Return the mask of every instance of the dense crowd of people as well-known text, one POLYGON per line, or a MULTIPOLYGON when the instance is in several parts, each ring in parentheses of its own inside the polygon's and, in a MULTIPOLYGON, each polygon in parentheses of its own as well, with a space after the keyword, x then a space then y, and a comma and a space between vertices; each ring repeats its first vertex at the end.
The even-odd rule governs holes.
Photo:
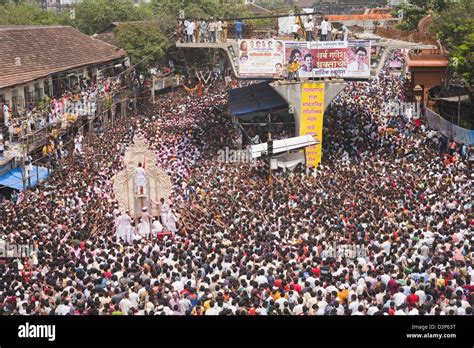
POLYGON ((216 151, 234 144, 238 133, 226 114, 227 90, 219 83, 202 96, 191 96, 184 91, 162 97, 158 102, 143 109, 139 116, 122 120, 115 128, 93 138, 73 163, 65 165, 43 184, 34 189, 20 203, 5 202, 0 209, 0 235, 5 242, 23 244, 33 241, 38 245, 38 254, 29 260, 7 259, 0 266, 0 314, 85 315, 472 315, 474 287, 471 181, 464 152, 444 145, 439 135, 417 118, 387 113, 383 103, 404 100, 404 77, 390 75, 386 65, 377 80, 366 82, 349 82, 343 93, 332 102, 325 116, 322 163, 316 171, 298 167, 294 172, 275 172, 272 188, 267 186, 267 173, 263 163, 221 163, 216 151), (156 152, 158 165, 169 174, 173 184, 171 197, 163 203, 177 211, 177 228, 171 236, 138 238, 133 242, 116 241, 116 219, 120 215, 112 189, 113 175, 123 169, 123 158, 127 148, 138 137, 145 137, 156 152))
POLYGON ((23 136, 45 128, 49 126, 62 126, 75 121, 78 117, 95 117, 98 101, 107 97, 112 93, 120 90, 122 86, 123 82, 120 75, 115 77, 104 77, 99 80, 94 81, 90 79, 81 78, 69 88, 60 95, 53 98, 48 97, 44 97, 42 102, 35 104, 31 102, 27 104, 24 110, 13 113, 11 107, 5 103, 3 105, 3 122, 5 133, 4 137, 10 141, 15 141, 23 136))

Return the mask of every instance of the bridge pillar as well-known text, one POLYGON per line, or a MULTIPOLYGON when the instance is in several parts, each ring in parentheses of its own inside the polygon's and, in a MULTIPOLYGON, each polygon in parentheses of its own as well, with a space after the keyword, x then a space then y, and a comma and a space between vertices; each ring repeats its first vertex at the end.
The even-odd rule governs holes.
MULTIPOLYGON (((301 117, 301 113, 302 107, 301 103, 302 93, 302 81, 277 81, 270 84, 270 85, 288 104, 292 109, 295 121, 295 132, 296 136, 299 136, 301 117)), ((324 81, 325 87, 324 110, 326 110, 332 100, 343 90, 346 85, 345 81, 339 80, 337 81, 324 81)))

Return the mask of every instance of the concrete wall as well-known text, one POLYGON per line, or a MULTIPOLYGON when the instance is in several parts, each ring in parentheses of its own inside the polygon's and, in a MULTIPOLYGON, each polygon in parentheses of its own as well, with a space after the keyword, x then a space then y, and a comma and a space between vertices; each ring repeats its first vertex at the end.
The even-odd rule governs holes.
MULTIPOLYGON (((295 120, 295 132, 296 136, 300 136, 301 111, 302 107, 301 102, 301 98, 302 82, 286 82, 282 83, 279 81, 271 84, 270 85, 288 104, 293 112, 295 120)), ((325 81, 325 95, 324 110, 326 110, 332 100, 343 90, 346 85, 346 82, 339 82, 325 81)))
MULTIPOLYGON (((6 100, 9 106, 12 107, 12 99, 14 91, 17 91, 17 100, 19 104, 19 111, 26 107, 25 102, 26 104, 25 92, 24 94, 25 87, 29 87, 30 92, 35 92, 35 84, 39 82, 39 88, 43 90, 43 95, 44 97, 44 92, 45 80, 49 78, 43 78, 24 84, 0 89, 0 94, 3 100, 6 100)), ((34 100, 34 95, 33 98, 34 100)))

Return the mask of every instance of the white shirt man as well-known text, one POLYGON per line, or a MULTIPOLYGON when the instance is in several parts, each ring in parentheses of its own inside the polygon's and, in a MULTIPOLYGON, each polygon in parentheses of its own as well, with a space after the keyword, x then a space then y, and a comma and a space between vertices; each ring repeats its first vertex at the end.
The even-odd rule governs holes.
POLYGON ((426 297, 426 293, 422 290, 418 290, 414 293, 419 297, 419 303, 420 305, 424 304, 426 297))
POLYGON ((401 304, 405 302, 406 298, 406 296, 401 292, 397 292, 393 297, 395 304, 397 307, 401 305, 401 304))
POLYGON ((125 298, 121 300, 119 304, 120 309, 124 315, 128 315, 128 312, 132 306, 133 306, 131 301, 127 298, 125 298))
POLYGON ((128 244, 132 243, 135 238, 135 228, 131 225, 130 225, 126 227, 125 232, 125 242, 130 243, 128 244))
POLYGON ((194 35, 195 26, 194 22, 190 21, 186 28, 187 34, 188 35, 194 35))
POLYGON ((373 305, 370 307, 369 307, 367 311, 367 315, 371 316, 375 314, 378 310, 377 306, 375 304, 373 305))
POLYGON ((289 301, 286 298, 282 297, 278 298, 275 302, 276 306, 277 304, 278 306, 282 311, 284 308, 284 303, 289 301))
POLYGON ((170 208, 169 204, 164 202, 164 199, 161 203, 160 208, 160 216, 162 225, 167 229, 168 217, 169 211, 170 213, 170 208))
POLYGON ((138 192, 137 193, 143 194, 144 192, 145 180, 146 176, 146 172, 141 163, 139 163, 139 165, 136 169, 135 171, 136 175, 135 175, 138 192))
POLYGON ((128 214, 124 213, 117 218, 116 223, 116 238, 118 243, 121 239, 122 240, 126 241, 126 235, 129 228, 131 228, 132 220, 128 214))
POLYGON ((314 28, 314 23, 311 21, 309 21, 305 23, 305 30, 308 31, 312 31, 314 28))
POLYGON ((221 37, 222 29, 223 31, 222 26, 222 22, 220 19, 217 23, 217 41, 219 42, 221 37))
POLYGON ((324 19, 323 20, 321 23, 321 35, 327 35, 329 30, 329 22, 324 19))
POLYGON ((70 313, 71 312, 71 308, 69 306, 64 304, 60 304, 56 309, 55 312, 56 315, 66 315, 70 313))
POLYGON ((190 300, 186 298, 181 298, 179 301, 179 305, 178 303, 180 313, 181 313, 184 315, 186 311, 192 308, 192 304, 190 300))
POLYGON ((163 231, 163 227, 159 220, 154 220, 152 224, 152 235, 157 236, 157 234, 162 232, 163 231))
POLYGON ((402 315, 406 315, 405 311, 404 310, 400 308, 401 309, 399 309, 393 314, 397 316, 402 315))
POLYGON ((353 313, 357 312, 358 308, 360 304, 356 299, 355 301, 350 303, 348 307, 351 311, 353 313))
POLYGON ((9 108, 7 104, 5 104, 3 106, 4 120, 4 124, 7 128, 9 125, 9 108))
POLYGON ((291 27, 291 31, 294 35, 295 34, 299 33, 300 27, 297 23, 294 23, 291 27))
POLYGON ((219 315, 219 310, 215 307, 218 305, 214 305, 214 307, 208 309, 208 311, 207 309, 205 313, 206 317, 208 315, 212 315, 216 316, 219 315))
POLYGON ((151 231, 151 221, 150 223, 151 218, 149 212, 148 214, 147 209, 146 206, 143 210, 142 214, 141 221, 138 233, 139 233, 141 237, 148 238, 151 231))
POLYGON ((82 147, 83 137, 80 133, 74 140, 74 152, 77 154, 82 154, 82 147))
POLYGON ((259 286, 263 284, 268 284, 268 282, 267 278, 263 275, 258 275, 255 279, 255 280, 258 284, 259 286))

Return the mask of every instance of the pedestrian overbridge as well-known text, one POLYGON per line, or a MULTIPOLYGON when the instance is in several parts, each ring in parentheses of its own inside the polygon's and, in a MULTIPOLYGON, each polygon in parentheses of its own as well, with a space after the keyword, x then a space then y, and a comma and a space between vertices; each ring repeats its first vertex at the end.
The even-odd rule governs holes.
POLYGON ((230 40, 225 43, 214 43, 210 42, 198 43, 194 42, 190 43, 185 43, 177 42, 176 45, 177 48, 186 48, 211 49, 215 49, 221 51, 226 57, 233 74, 236 78, 240 78, 238 59, 238 42, 230 40))

